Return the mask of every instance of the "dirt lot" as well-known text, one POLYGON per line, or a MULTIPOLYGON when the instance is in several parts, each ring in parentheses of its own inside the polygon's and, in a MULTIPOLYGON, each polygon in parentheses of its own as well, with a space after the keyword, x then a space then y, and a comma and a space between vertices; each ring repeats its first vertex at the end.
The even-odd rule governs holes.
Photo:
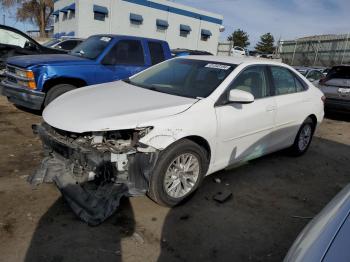
POLYGON ((295 216, 311 217, 318 213, 329 200, 350 181, 350 123, 347 119, 337 120, 326 119, 319 129, 308 153, 301 158, 292 158, 282 153, 276 153, 234 169, 223 171, 206 178, 202 186, 194 196, 184 205, 171 209, 158 206, 146 197, 124 199, 118 212, 101 226, 90 227, 79 221, 69 209, 53 185, 43 185, 33 190, 26 182, 26 178, 38 166, 41 156, 41 145, 31 132, 31 124, 42 121, 40 117, 18 110, 1 97, 0 104, 0 261, 50 261, 54 262, 73 261, 281 261, 296 236, 309 220, 292 217, 295 216), (212 200, 213 195, 222 190, 229 190, 233 192, 233 198, 221 205, 212 200), (213 183, 213 178, 221 178, 221 183, 213 183))

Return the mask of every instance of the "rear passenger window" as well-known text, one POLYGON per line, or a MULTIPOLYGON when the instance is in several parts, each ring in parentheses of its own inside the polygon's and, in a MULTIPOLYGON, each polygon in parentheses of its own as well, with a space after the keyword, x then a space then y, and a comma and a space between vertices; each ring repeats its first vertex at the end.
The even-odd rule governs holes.
POLYGON ((294 93, 304 91, 302 90, 306 90, 300 81, 292 72, 285 68, 281 67, 280 67, 275 66, 271 67, 272 78, 274 85, 275 89, 275 93, 276 95, 280 95, 294 93))
POLYGON ((150 51, 151 61, 152 65, 158 64, 159 63, 165 60, 162 44, 158 42, 148 42, 149 49, 150 51))
POLYGON ((120 64, 125 65, 144 65, 144 54, 141 42, 137 40, 120 40, 109 52, 105 57, 103 60, 103 64, 114 65, 120 64))
POLYGON ((232 89, 237 89, 248 92, 252 94, 253 94, 254 98, 261 98, 269 96, 269 91, 267 83, 267 79, 265 70, 265 66, 252 66, 240 73, 237 78, 233 81, 229 87, 230 91, 232 89))

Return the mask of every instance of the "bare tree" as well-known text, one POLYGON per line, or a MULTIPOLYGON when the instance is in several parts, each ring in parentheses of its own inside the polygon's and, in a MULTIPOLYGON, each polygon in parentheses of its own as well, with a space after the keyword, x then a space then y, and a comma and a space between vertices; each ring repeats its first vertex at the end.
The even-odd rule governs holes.
POLYGON ((16 8, 17 12, 16 13, 16 17, 18 21, 29 21, 35 24, 39 27, 40 35, 42 37, 47 37, 46 33, 45 29, 46 29, 50 22, 50 15, 52 14, 54 6, 53 0, 0 0, 1 5, 6 8, 16 8))

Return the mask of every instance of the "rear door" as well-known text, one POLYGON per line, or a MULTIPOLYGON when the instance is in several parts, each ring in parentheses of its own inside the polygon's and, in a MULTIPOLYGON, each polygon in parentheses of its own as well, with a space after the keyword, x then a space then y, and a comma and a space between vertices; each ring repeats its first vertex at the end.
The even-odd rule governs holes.
POLYGON ((127 78, 143 70, 147 67, 145 55, 145 47, 143 42, 139 40, 129 39, 121 39, 116 43, 106 55, 102 61, 102 66, 106 72, 102 75, 97 75, 95 78, 101 82, 107 82, 114 81, 127 78))
POLYGON ((269 66, 271 81, 273 85, 277 109, 276 113, 275 128, 273 133, 272 146, 273 150, 277 150, 288 146, 292 144, 300 127, 301 123, 305 120, 305 116, 309 110, 311 104, 311 100, 306 92, 307 88, 306 84, 293 72, 286 67, 278 66, 269 66))

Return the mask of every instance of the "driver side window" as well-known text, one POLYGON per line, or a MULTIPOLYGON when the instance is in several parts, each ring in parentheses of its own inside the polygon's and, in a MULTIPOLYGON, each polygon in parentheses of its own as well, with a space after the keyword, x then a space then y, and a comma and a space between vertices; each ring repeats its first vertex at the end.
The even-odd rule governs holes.
POLYGON ((237 76, 229 86, 229 90, 236 89, 244 91, 251 93, 254 97, 256 99, 263 98, 269 96, 269 91, 267 82, 267 78, 265 66, 253 66, 244 70, 237 76))

